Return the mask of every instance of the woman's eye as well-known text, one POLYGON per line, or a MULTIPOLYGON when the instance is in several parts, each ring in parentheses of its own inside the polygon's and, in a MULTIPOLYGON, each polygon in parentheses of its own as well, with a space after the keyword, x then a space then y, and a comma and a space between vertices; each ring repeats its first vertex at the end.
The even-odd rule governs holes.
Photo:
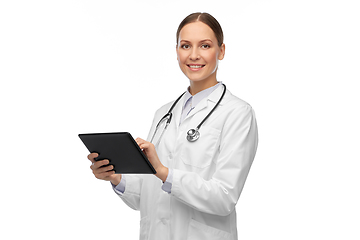
POLYGON ((180 47, 184 49, 189 49, 190 47, 190 45, 186 44, 185 44, 180 47))
POLYGON ((207 49, 211 47, 207 44, 203 44, 201 47, 205 49, 207 49))

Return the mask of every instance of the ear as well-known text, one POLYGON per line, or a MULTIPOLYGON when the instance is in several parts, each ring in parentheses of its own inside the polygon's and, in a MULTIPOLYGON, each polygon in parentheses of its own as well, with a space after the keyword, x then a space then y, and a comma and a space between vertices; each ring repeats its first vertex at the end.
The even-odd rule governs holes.
POLYGON ((225 44, 223 43, 220 47, 220 53, 218 57, 218 60, 223 60, 223 59, 225 55, 225 44))
POLYGON ((176 45, 176 50, 177 60, 179 60, 178 57, 178 45, 176 45))

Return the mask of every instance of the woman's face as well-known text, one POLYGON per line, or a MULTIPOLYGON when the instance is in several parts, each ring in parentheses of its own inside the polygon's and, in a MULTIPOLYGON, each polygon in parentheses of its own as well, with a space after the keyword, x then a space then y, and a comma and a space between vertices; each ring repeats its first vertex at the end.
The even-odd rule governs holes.
POLYGON ((220 48, 214 33, 210 27, 202 22, 198 21, 185 25, 181 30, 179 36, 179 41, 176 49, 179 65, 183 73, 193 82, 206 81, 209 83, 216 82, 216 73, 218 65, 218 60, 224 59, 225 49, 224 43, 220 48))

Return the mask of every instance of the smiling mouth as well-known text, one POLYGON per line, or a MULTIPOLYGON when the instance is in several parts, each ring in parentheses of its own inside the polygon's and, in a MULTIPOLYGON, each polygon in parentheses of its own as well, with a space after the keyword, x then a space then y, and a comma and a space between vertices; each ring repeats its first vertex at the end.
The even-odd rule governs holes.
POLYGON ((197 65, 190 64, 186 65, 191 69, 200 69, 204 67, 206 65, 195 64, 197 65))

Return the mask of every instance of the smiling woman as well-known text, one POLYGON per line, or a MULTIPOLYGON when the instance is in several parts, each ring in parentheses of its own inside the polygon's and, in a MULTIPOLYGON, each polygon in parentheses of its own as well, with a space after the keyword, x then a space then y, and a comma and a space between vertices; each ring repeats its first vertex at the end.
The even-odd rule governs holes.
POLYGON ((236 206, 256 153, 257 145, 257 126, 254 111, 249 104, 231 94, 222 83, 217 81, 218 62, 224 58, 225 50, 222 31, 219 23, 208 13, 194 13, 185 18, 178 28, 176 52, 180 68, 190 81, 188 90, 174 101, 163 106, 156 112, 148 139, 157 139, 153 143, 137 137, 136 141, 157 172, 155 175, 137 175, 115 174, 112 167, 104 168, 107 160, 97 162, 93 159, 98 155, 92 153, 88 157, 94 164, 91 168, 96 178, 111 181, 114 191, 127 205, 141 213, 140 230, 140 239, 169 240, 201 239, 214 240, 237 240, 236 206), (158 131, 160 125, 165 125, 162 131, 158 131), (201 138, 199 130, 201 126, 201 138))

